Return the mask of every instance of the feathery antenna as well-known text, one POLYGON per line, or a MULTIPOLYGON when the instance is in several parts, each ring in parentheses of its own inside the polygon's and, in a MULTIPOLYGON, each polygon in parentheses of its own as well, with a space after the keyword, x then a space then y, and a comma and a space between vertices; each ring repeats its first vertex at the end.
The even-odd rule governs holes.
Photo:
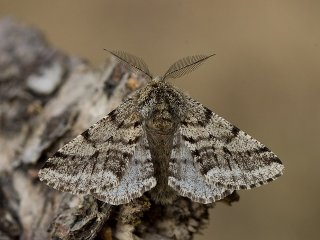
POLYGON ((199 55, 189 56, 179 60, 172 65, 170 67, 164 75, 163 80, 171 78, 178 78, 183 76, 193 71, 197 68, 206 60, 211 57, 215 55, 216 54, 211 54, 213 55, 199 55))
POLYGON ((151 73, 150 72, 146 63, 140 58, 128 53, 121 51, 115 50, 113 51, 105 49, 104 50, 115 56, 118 61, 125 64, 129 66, 131 70, 144 73, 149 79, 152 79, 153 78, 151 73))

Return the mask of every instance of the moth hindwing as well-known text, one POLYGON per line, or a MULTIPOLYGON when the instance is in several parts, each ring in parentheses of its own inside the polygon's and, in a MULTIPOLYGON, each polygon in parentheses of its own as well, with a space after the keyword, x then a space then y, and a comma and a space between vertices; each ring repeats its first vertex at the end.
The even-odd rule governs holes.
MULTIPOLYGON (((209 203, 219 200, 239 189, 248 189, 268 183, 281 175, 284 167, 278 157, 265 146, 185 94, 178 90, 164 79, 180 77, 190 72, 212 55, 198 55, 180 60, 171 66, 164 77, 157 77, 149 81, 145 87, 137 91, 113 111, 63 147, 51 157, 47 161, 39 173, 40 179, 54 188, 76 194, 91 194, 101 200, 115 205, 127 203, 131 200, 139 197, 147 191, 155 202, 164 204, 172 202, 177 196, 185 196, 196 202, 209 203)), ((122 61, 151 76, 147 66, 141 59, 125 53, 113 51, 112 54, 116 56, 122 61)))

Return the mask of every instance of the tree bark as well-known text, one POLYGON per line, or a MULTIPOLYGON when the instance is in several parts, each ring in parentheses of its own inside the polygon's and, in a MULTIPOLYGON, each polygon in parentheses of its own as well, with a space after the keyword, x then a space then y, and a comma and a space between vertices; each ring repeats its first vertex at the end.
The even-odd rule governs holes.
POLYGON ((0 23, 0 239, 136 239, 192 239, 194 234, 200 230, 208 220, 208 211, 213 205, 205 205, 193 202, 186 198, 179 198, 171 205, 158 205, 152 202, 147 194, 125 205, 113 206, 98 200, 91 196, 72 195, 54 190, 45 185, 38 180, 38 171, 48 157, 70 140, 97 121, 118 105, 131 92, 142 86, 146 81, 143 77, 130 74, 127 69, 112 59, 108 59, 105 65, 98 69, 94 69, 86 62, 78 58, 69 56, 50 46, 40 31, 34 28, 17 23, 11 19, 3 19, 0 23))

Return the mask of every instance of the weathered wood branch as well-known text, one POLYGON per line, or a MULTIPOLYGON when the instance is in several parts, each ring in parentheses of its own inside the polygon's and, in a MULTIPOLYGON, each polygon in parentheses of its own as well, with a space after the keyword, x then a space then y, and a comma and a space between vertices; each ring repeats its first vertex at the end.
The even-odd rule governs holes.
POLYGON ((112 206, 97 200, 91 196, 76 196, 56 191, 39 182, 37 172, 47 158, 53 154, 57 149, 101 118, 114 108, 132 91, 142 86, 147 81, 140 76, 129 74, 128 70, 111 59, 101 69, 94 69, 83 60, 68 56, 50 46, 40 32, 34 28, 15 23, 12 19, 5 19, 0 22, 0 239, 152 239, 192 239, 194 233, 198 232, 208 219, 208 210, 213 205, 204 205, 192 202, 185 198, 179 198, 174 204, 166 206, 157 205, 148 198, 148 194, 128 204, 120 206, 112 206))

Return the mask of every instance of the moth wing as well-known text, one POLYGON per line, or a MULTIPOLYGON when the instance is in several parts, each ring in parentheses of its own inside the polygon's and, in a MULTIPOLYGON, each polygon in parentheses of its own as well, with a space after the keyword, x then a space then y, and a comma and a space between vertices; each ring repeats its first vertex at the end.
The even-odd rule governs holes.
MULTIPOLYGON (((48 159, 44 166, 39 173, 40 180, 44 181, 50 186, 58 190, 70 192, 74 194, 83 194, 104 195, 105 192, 119 185, 132 163, 137 147, 141 149, 141 143, 144 133, 141 118, 136 109, 133 99, 129 98, 118 107, 102 119, 57 151, 52 157, 48 159)), ((146 158, 149 153, 145 153, 146 158)), ((142 161, 147 161, 143 158, 142 161)))
POLYGON ((102 192, 99 194, 92 194, 99 199, 114 205, 124 204, 127 203, 133 199, 141 196, 144 192, 148 191, 156 185, 156 180, 154 177, 154 170, 151 158, 151 155, 147 139, 145 135, 140 139, 135 148, 133 156, 129 161, 127 169, 124 174, 119 184, 115 187, 102 192))
POLYGON ((208 183, 198 170, 196 164, 190 151, 182 137, 178 131, 174 138, 173 148, 169 165, 169 170, 168 185, 174 189, 181 195, 189 198, 196 202, 206 203, 210 203, 221 199, 232 193, 234 189, 229 189, 225 186, 210 184, 208 183))
POLYGON ((278 157, 265 146, 253 138, 213 112, 191 98, 187 97, 187 106, 186 117, 182 121, 179 131, 187 147, 190 151, 198 170, 208 183, 215 184, 220 184, 235 189, 248 189, 268 183, 281 175, 284 167, 278 157))

